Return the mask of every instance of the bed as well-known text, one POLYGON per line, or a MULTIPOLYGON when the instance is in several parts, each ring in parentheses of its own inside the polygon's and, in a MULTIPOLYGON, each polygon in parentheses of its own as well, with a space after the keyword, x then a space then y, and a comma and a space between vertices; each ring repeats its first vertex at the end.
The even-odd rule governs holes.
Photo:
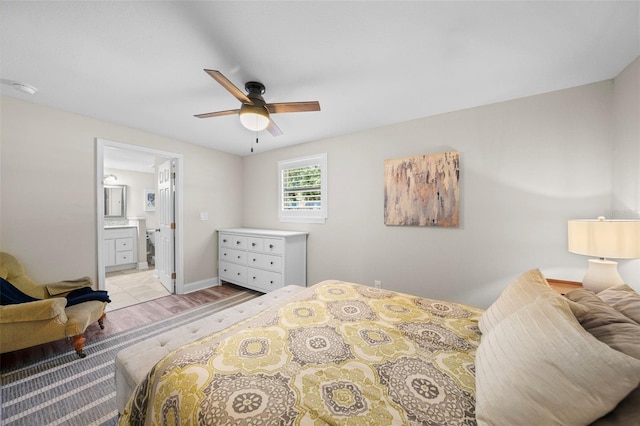
POLYGON ((419 425, 532 424, 586 424, 596 421, 609 425, 636 414, 629 411, 635 400, 621 414, 613 412, 622 400, 634 397, 640 380, 640 360, 594 338, 578 321, 591 311, 581 302, 572 302, 551 290, 539 271, 529 271, 517 279, 487 311, 456 303, 428 299, 352 283, 325 280, 252 317, 178 349, 156 364, 136 389, 120 419, 120 425, 201 424, 244 424, 251 425, 288 424, 419 425), (576 398, 576 392, 586 385, 589 395, 576 398), (598 383, 584 379, 584 375, 597 375, 598 383), (580 366, 575 375, 571 370, 572 362, 580 366), (558 332, 540 332, 542 325, 558 332), (588 345, 596 347, 595 355, 589 354, 588 345), (521 350, 510 354, 515 343, 521 350), (537 315, 545 316, 539 325, 537 315), (580 398, 585 404, 572 404, 580 398), (534 330, 525 329, 533 323, 534 330))

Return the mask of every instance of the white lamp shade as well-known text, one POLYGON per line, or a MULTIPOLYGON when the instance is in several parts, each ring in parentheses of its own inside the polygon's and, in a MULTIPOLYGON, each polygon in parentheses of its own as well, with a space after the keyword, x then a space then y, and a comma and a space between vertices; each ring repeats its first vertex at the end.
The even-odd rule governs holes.
POLYGON ((239 113, 241 124, 246 128, 253 131, 260 131, 265 129, 269 124, 269 116, 268 112, 264 106, 248 104, 243 104, 239 113))
POLYGON ((601 258, 628 259, 640 258, 640 220, 607 220, 600 218, 596 220, 569 220, 568 225, 568 251, 573 253, 601 258))

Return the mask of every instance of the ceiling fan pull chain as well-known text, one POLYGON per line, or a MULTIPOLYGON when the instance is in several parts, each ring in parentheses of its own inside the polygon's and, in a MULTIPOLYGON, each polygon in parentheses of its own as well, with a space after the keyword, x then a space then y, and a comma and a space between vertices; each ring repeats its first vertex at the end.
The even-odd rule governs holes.
MULTIPOLYGON (((255 142, 257 145, 259 141, 258 138, 258 134, 256 131, 256 137, 255 142)), ((253 153, 254 152, 253 143, 251 146, 251 153, 253 153)))

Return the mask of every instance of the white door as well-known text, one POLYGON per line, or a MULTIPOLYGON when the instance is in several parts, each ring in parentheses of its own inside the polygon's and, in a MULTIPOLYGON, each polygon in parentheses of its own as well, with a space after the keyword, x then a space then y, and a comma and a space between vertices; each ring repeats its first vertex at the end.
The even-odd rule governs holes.
POLYGON ((160 165, 157 172, 158 185, 157 208, 159 212, 159 230, 156 234, 155 256, 156 264, 156 271, 160 280, 170 293, 174 293, 175 274, 174 257, 175 207, 175 194, 174 190, 175 186, 174 160, 168 160, 160 165))

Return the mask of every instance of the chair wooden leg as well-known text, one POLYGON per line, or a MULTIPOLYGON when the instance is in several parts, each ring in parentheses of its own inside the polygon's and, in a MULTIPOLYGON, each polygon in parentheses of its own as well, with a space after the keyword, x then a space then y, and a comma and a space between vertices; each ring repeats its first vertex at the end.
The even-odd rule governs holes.
POLYGON ((102 313, 104 314, 98 319, 98 323, 101 329, 103 329, 105 328, 104 323, 104 321, 106 317, 106 313, 102 313))
POLYGON ((82 333, 73 337, 73 343, 72 343, 76 351, 76 352, 80 358, 84 358, 86 355, 83 351, 83 347, 86 341, 86 337, 85 339, 82 333))

